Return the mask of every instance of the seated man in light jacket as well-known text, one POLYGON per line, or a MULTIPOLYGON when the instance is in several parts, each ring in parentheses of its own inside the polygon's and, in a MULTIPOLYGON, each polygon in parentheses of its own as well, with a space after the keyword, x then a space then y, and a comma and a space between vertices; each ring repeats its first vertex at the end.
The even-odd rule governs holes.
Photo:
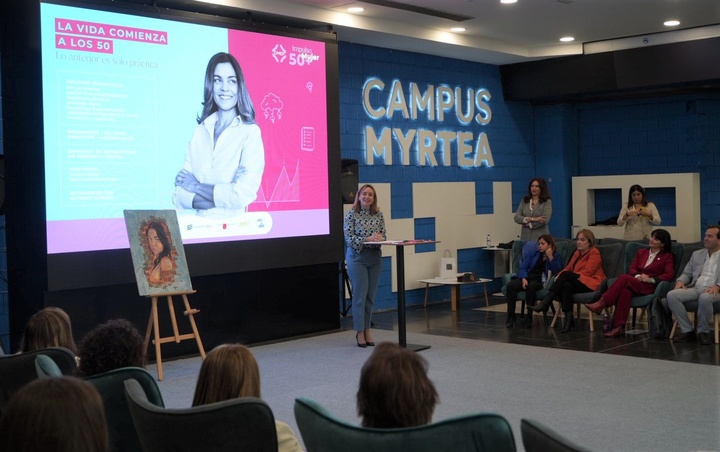
POLYGON ((713 302, 720 301, 720 267, 719 263, 720 257, 720 225, 712 225, 707 228, 704 237, 704 248, 693 253, 681 276, 676 280, 675 289, 667 294, 668 307, 675 316, 682 332, 673 339, 674 342, 687 342, 695 339, 695 334, 686 309, 684 303, 694 301, 698 302, 697 318, 698 322, 697 330, 699 342, 706 345, 711 343, 709 332, 710 328, 710 321, 713 317, 713 302))

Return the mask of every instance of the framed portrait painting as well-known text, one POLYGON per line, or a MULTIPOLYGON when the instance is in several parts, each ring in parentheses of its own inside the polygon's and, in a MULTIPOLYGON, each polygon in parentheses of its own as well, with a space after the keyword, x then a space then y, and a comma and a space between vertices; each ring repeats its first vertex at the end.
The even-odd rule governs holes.
POLYGON ((140 296, 151 296, 193 291, 181 237, 177 215, 175 210, 124 210, 124 215, 130 246, 134 270, 140 296))

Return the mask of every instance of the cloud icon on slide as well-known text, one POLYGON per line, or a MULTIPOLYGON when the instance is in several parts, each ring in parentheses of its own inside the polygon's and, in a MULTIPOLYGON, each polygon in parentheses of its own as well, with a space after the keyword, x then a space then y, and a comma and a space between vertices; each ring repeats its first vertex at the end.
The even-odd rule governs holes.
POLYGON ((282 119, 282 110, 284 105, 281 99, 276 95, 272 93, 267 93, 263 99, 260 105, 261 110, 262 110, 265 118, 270 120, 273 124, 276 120, 282 119))

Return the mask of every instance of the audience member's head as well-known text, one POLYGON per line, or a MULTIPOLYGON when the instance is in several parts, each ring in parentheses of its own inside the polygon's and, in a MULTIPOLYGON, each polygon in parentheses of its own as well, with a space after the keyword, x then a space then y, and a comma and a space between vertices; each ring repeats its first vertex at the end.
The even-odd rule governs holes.
POLYGON ((396 428, 418 426, 430 423, 435 406, 439 400, 437 391, 427 375, 427 362, 418 354, 396 344, 385 342, 378 345, 363 366, 361 371, 359 387, 357 394, 357 405, 358 413, 362 418, 362 426, 374 428, 396 428))
POLYGON ((115 319, 104 323, 96 327, 85 335, 79 350, 80 363, 79 368, 80 374, 84 376, 91 376, 124 367, 145 367, 145 355, 144 340, 138 331, 129 321, 122 319, 115 319))
POLYGON ((35 380, 22 388, 12 396, 0 421, 0 451, 17 452, 25 451, 82 452, 105 452, 109 450, 108 435, 102 399, 93 385, 73 377, 50 377, 35 380))
POLYGON ((202 363, 197 383, 192 405, 197 406, 242 397, 261 397, 259 368, 257 362, 249 349, 240 344, 222 344, 210 351, 202 363))
POLYGON ((56 307, 46 307, 33 315, 28 321, 25 327, 20 347, 20 352, 28 352, 42 349, 50 347, 64 347, 70 350, 74 353, 78 352, 73 338, 70 318, 64 310, 56 307))

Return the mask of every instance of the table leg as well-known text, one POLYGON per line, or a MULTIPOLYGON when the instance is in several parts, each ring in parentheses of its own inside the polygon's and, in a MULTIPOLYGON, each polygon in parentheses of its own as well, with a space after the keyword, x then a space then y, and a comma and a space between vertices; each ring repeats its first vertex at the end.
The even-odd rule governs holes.
POLYGON ((452 285, 451 288, 451 309, 453 312, 457 311, 460 299, 460 285, 452 285))
POLYGON ((430 348, 430 346, 413 344, 407 344, 406 339, 406 328, 405 305, 405 288, 404 265, 404 245, 396 245, 396 254, 397 274, 396 276, 398 304, 398 324, 399 344, 401 347, 410 349, 416 351, 418 351, 430 348))
POLYGON ((398 304, 398 322, 399 344, 402 347, 406 347, 406 328, 405 305, 405 292, 404 269, 404 246, 400 245, 396 245, 396 280, 398 304))
POLYGON ((489 307, 489 302, 487 288, 487 283, 483 282, 484 295, 486 303, 486 307, 489 307))

